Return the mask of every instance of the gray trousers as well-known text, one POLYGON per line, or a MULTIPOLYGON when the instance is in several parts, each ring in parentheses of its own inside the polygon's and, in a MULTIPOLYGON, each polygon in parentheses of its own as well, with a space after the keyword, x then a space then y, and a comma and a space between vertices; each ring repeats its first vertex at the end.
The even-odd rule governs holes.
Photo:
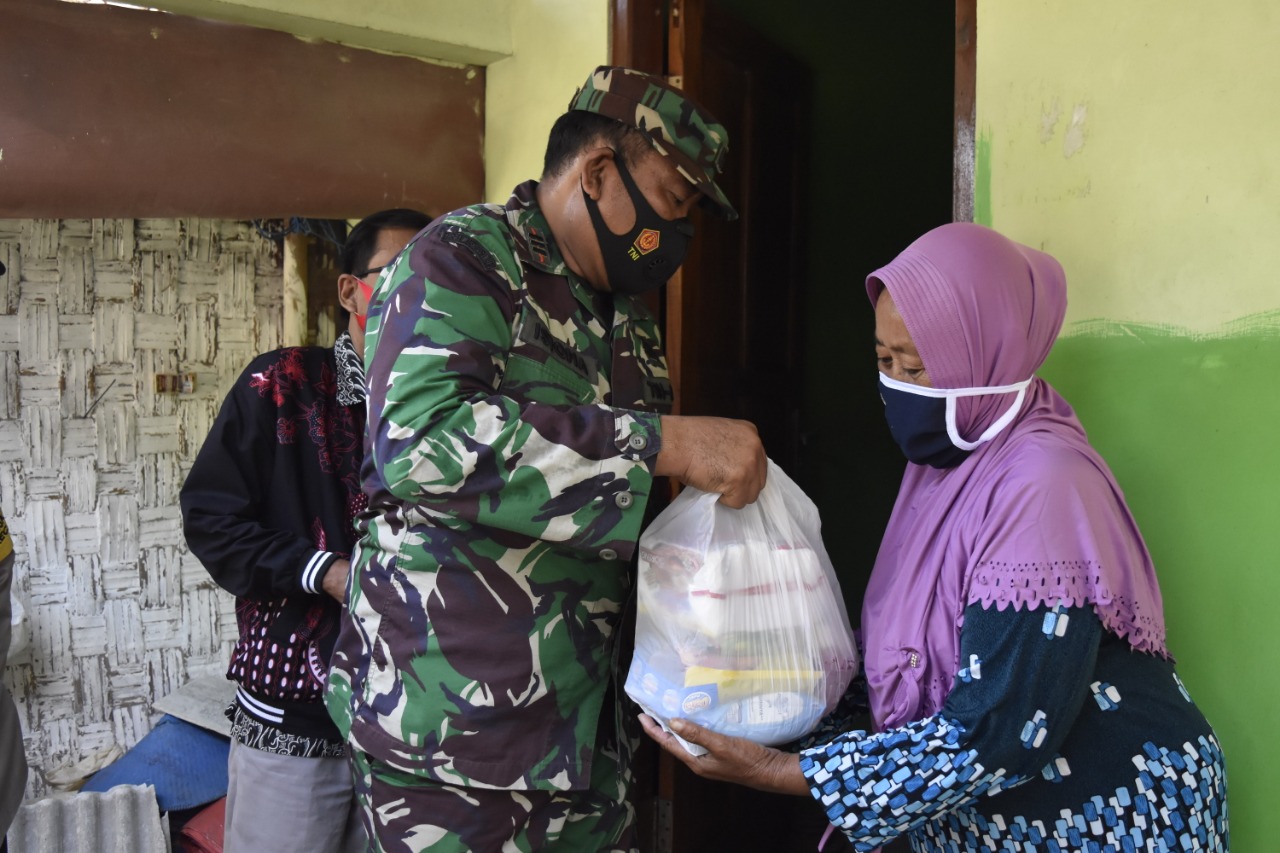
MULTIPOLYGON (((27 768, 18 713, 11 696, 4 684, 0 681, 0 840, 4 837, 23 799, 27 777, 27 768)), ((10 592, 13 572, 14 558, 11 553, 0 562, 0 670, 6 661, 11 639, 11 613, 10 592)))
POLYGON ((223 853, 365 853, 368 846, 354 797, 352 771, 347 758, 303 758, 284 756, 253 749, 233 739, 228 763, 229 778, 223 853))

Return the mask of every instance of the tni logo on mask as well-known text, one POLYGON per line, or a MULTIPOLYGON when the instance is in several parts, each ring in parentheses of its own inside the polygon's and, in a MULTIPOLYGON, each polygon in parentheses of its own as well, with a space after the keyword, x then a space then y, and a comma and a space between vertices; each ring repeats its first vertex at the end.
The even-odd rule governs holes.
POLYGON ((633 260, 637 260, 640 256, 648 254, 658 248, 660 244, 660 235, 658 231, 646 228, 642 230, 634 242, 628 253, 633 260))

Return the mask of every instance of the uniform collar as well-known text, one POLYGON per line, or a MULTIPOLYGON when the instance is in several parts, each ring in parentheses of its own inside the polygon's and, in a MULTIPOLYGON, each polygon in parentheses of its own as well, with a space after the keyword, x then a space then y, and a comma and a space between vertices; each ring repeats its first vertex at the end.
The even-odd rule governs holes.
POLYGON ((517 255, 523 263, 536 269, 566 278, 576 299, 592 314, 597 314, 601 302, 612 302, 614 315, 602 318, 609 325, 616 326, 638 314, 643 314, 646 310, 637 297, 614 295, 612 299, 599 300, 600 293, 568 267, 537 201, 537 181, 530 180, 516 186, 505 208, 507 220, 517 238, 517 255))
MULTIPOLYGON (((538 204, 536 194, 538 181, 530 180, 516 186, 505 208, 508 222, 517 236, 517 249, 522 262, 542 271, 578 280, 564 260, 545 217, 538 204)), ((585 282, 578 282, 585 286, 585 282)))

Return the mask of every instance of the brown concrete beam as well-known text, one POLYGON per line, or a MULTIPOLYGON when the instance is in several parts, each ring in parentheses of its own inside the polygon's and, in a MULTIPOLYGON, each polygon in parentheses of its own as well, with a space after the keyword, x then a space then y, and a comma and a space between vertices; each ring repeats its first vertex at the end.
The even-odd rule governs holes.
POLYGON ((46 0, 0 0, 0 218, 92 218, 198 216, 241 219, 292 216, 351 218, 390 206, 411 206, 435 214, 483 198, 483 68, 450 67, 326 43, 308 43, 283 33, 156 12, 46 0))
POLYGON ((288 32, 301 37, 458 64, 488 65, 512 55, 511 0, 364 0, 358 3, 345 0, 147 0, 137 4, 190 16, 288 32))

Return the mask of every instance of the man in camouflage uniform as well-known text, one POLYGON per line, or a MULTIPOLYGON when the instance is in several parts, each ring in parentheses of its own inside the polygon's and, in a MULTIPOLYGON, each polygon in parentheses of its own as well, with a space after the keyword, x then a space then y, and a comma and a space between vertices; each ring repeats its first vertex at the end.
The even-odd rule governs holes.
POLYGON ((345 619, 333 660, 327 698, 332 715, 349 738, 367 827, 379 851, 633 850, 633 810, 627 800, 629 742, 615 713, 618 625, 631 588, 630 566, 656 476, 673 476, 739 507, 754 500, 764 482, 766 459, 753 425, 741 421, 666 415, 672 395, 656 323, 638 295, 665 282, 680 264, 692 230, 686 216, 700 200, 730 217, 737 215, 714 180, 728 142, 723 126, 661 79, 605 66, 592 75, 551 131, 542 180, 519 185, 506 206, 478 205, 446 214, 409 245, 380 284, 371 304, 367 346, 369 453, 362 475, 370 506, 356 523, 361 535, 345 619))

